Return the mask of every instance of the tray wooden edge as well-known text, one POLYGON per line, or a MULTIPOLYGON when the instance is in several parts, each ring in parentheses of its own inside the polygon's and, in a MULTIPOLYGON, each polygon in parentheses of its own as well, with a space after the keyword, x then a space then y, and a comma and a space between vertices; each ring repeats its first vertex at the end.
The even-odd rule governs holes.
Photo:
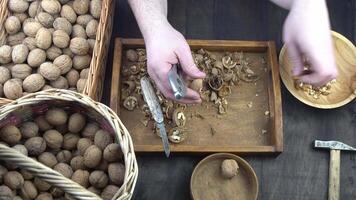
MULTIPOLYGON (((232 146, 219 147, 205 146, 192 146, 179 144, 178 148, 176 144, 171 146, 171 152, 174 153, 222 153, 224 152, 236 154, 259 154, 263 153, 270 154, 270 153, 277 154, 283 152, 283 133, 282 110, 279 69, 276 49, 274 41, 258 41, 214 40, 197 40, 193 39, 187 41, 189 45, 205 47, 213 45, 218 45, 221 47, 234 47, 238 46, 245 50, 267 50, 267 62, 268 66, 271 71, 269 81, 270 83, 268 89, 269 99, 274 102, 269 104, 271 119, 274 119, 274 123, 272 123, 272 130, 275 134, 271 134, 271 145, 232 146)), ((138 48, 145 45, 143 39, 121 38, 115 38, 115 45, 113 63, 110 99, 110 106, 116 113, 120 113, 120 107, 118 104, 120 97, 120 71, 124 46, 129 46, 138 48)), ((135 152, 140 153, 156 153, 164 151, 162 145, 134 145, 135 152)))

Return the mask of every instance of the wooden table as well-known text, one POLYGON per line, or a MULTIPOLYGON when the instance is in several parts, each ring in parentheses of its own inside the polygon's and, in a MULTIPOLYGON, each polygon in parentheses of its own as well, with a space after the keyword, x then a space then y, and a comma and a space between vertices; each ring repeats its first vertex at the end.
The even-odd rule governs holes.
MULTIPOLYGON (((356 105, 355 101, 341 108, 332 110, 320 110, 309 107, 299 102, 282 86, 284 141, 284 152, 277 156, 242 156, 255 168, 260 184, 259 199, 264 200, 294 199, 317 200, 327 199, 329 151, 312 150, 311 143, 314 139, 332 140, 331 139, 343 141, 356 147, 356 105)), ((169 2, 169 21, 188 38, 195 39, 228 39, 251 40, 275 40, 279 49, 281 47, 282 25, 287 12, 280 9, 268 1, 247 0, 176 0, 169 2)), ((154 200, 158 199, 171 200, 181 200, 190 198, 189 183, 191 174, 195 165, 205 156, 196 156, 180 155, 166 159, 163 154, 154 154, 152 155, 138 156, 140 170, 135 192, 134 199, 143 200, 154 200)), ((356 42, 356 1, 350 0, 339 1, 335 0, 328 2, 332 28, 346 36, 350 41, 356 42)), ((341 199, 356 199, 356 154, 343 152, 341 159, 341 199)), ((139 30, 126 0, 120 0, 116 7, 114 37, 141 37, 139 30)), ((104 103, 109 104, 111 68, 107 67, 104 95, 104 103)), ((108 66, 111 64, 112 53, 109 58, 108 66)))

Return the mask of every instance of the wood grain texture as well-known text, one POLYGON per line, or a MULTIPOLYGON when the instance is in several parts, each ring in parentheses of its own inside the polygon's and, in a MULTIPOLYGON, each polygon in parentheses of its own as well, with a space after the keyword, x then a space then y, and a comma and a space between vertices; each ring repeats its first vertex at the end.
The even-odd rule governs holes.
MULTIPOLYGON (((200 105, 188 107, 184 112, 188 119, 185 127, 188 132, 188 139, 179 144, 171 144, 171 152, 188 152, 192 153, 207 152, 261 153, 281 152, 283 150, 282 117, 281 99, 278 66, 275 47, 273 42, 240 41, 200 40, 187 40, 192 50, 197 50, 202 48, 213 52, 238 51, 243 51, 245 58, 249 58, 250 66, 260 78, 256 83, 248 83, 240 82, 238 86, 232 88, 232 94, 226 99, 229 103, 228 112, 220 118, 216 118, 217 112, 212 103, 204 103, 200 105), (205 119, 190 117, 196 113, 200 113, 205 119), (215 130, 216 134, 211 134, 211 129, 215 130), (252 107, 247 107, 251 101, 252 107), (268 111, 268 116, 264 113, 268 111), (262 62, 266 59, 266 63, 262 62)), ((121 104, 120 91, 120 81, 119 76, 121 67, 125 68, 130 66, 126 59, 119 61, 125 50, 135 48, 142 48, 144 45, 142 40, 134 39, 117 39, 116 42, 117 51, 114 59, 112 82, 111 108, 118 113, 121 119, 133 137, 136 152, 162 152, 162 146, 161 139, 154 134, 153 129, 154 124, 152 120, 146 127, 140 122, 144 117, 140 109, 129 111, 125 109, 120 109, 121 104)), ((169 124, 165 125, 168 132, 170 128, 169 124)), ((139 108, 145 102, 139 102, 139 108)))
POLYGON ((340 150, 332 150, 334 149, 330 150, 330 154, 329 171, 329 179, 328 196, 328 200, 340 200, 340 150))
POLYGON ((336 108, 344 105, 350 102, 356 98, 356 47, 346 38, 338 33, 334 32, 332 33, 335 59, 339 74, 336 79, 336 83, 332 84, 330 94, 326 96, 322 95, 317 99, 314 98, 306 92, 295 87, 294 79, 292 77, 292 70, 293 66, 288 56, 288 50, 286 46, 282 48, 279 59, 280 61, 280 65, 281 77, 288 90, 299 100, 304 103, 311 106, 319 108, 328 109, 336 108))

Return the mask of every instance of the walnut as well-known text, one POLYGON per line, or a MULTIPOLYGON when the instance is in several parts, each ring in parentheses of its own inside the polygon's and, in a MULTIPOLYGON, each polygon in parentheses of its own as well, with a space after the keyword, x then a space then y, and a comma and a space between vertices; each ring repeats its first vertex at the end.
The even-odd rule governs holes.
POLYGON ((114 185, 109 185, 107 186, 106 186, 103 190, 101 194, 101 196, 103 199, 104 200, 111 200, 118 191, 119 189, 120 188, 114 185))
POLYGON ((33 173, 32 175, 29 171, 22 169, 20 169, 20 172, 22 176, 23 176, 25 180, 29 180, 33 179, 34 175, 33 177, 33 173))
POLYGON ((224 178, 229 179, 230 179, 237 175, 239 167, 236 161, 232 159, 226 159, 222 162, 221 167, 221 173, 224 178))
POLYGON ((94 38, 96 37, 97 29, 99 24, 97 20, 94 19, 90 21, 89 22, 86 27, 86 33, 89 38, 94 38))
POLYGON ((69 163, 71 161, 72 157, 72 153, 70 151, 66 150, 61 150, 63 151, 58 152, 56 156, 56 157, 58 161, 58 162, 69 163))
POLYGON ((37 196, 36 200, 53 200, 53 198, 51 194, 46 192, 47 193, 42 193, 37 196))
POLYGON ((74 56, 74 55, 72 51, 71 51, 69 47, 64 49, 63 50, 63 54, 66 55, 70 56, 72 59, 74 56))
POLYGON ((80 37, 86 39, 87 39, 87 37, 86 30, 83 28, 84 27, 78 24, 75 24, 73 27, 72 33, 71 37, 80 37))
POLYGON ((64 163, 59 163, 54 166, 54 170, 58 171, 60 173, 65 177, 67 178, 71 178, 72 174, 73 174, 73 170, 72 169, 68 164, 64 163))
POLYGON ((74 157, 73 157, 71 161, 70 162, 70 166, 71 166, 73 170, 84 169, 85 169, 84 161, 84 157, 79 155, 74 157))
POLYGON ((81 79, 83 78, 79 79, 77 82, 77 86, 76 84, 78 92, 81 93, 84 91, 86 83, 87 83, 87 79, 81 79))
POLYGON ((60 149, 62 147, 63 141, 64 139, 62 134, 56 130, 49 130, 44 133, 43 137, 46 142, 47 146, 53 149, 60 149))
POLYGON ((79 138, 80 139, 78 135, 72 133, 68 133, 64 135, 63 148, 64 149, 68 150, 72 150, 76 148, 79 138))
POLYGON ((66 32, 62 30, 57 30, 53 32, 53 44, 60 48, 66 48, 69 44, 70 38, 68 34, 66 32))
POLYGON ((27 13, 13 13, 13 16, 15 16, 19 19, 22 24, 28 17, 27 13))
POLYGON ((19 32, 17 33, 12 35, 8 35, 6 39, 7 39, 6 44, 12 46, 19 45, 17 44, 22 44, 22 43, 24 40, 26 36, 23 32, 19 32))
POLYGON ((55 59, 56 58, 60 56, 61 54, 62 56, 62 50, 59 48, 55 46, 51 46, 48 50, 47 48, 46 54, 48 59, 54 61, 55 59))
POLYGON ((0 184, 3 184, 3 177, 8 171, 4 166, 0 165, 0 184))
POLYGON ((66 123, 68 118, 67 113, 62 109, 56 108, 52 108, 48 110, 45 115, 46 120, 51 124, 56 126, 61 125, 66 123))
POLYGON ((102 153, 101 149, 94 145, 88 147, 85 152, 84 155, 84 165, 89 168, 94 168, 99 165, 102 159, 102 153))
POLYGON ((35 18, 36 14, 37 16, 37 12, 38 10, 40 5, 40 1, 36 1, 38 0, 34 1, 31 3, 30 4, 28 10, 29 15, 31 18, 35 18))
POLYGON ((90 1, 88 0, 74 0, 73 4, 73 8, 75 12, 79 15, 81 15, 85 14, 89 11, 89 7, 90 1))
POLYGON ((68 5, 63 5, 62 8, 60 15, 61 17, 66 18, 69 22, 73 24, 74 23, 76 22, 77 16, 75 12, 72 7, 71 7, 68 5))
POLYGON ((23 31, 27 36, 31 37, 35 37, 39 29, 43 28, 43 27, 39 22, 35 21, 32 21, 24 23, 23 27, 23 31))
POLYGON ((11 78, 10 70, 5 67, 0 66, 0 84, 4 84, 5 82, 11 78))
POLYGON ((46 52, 44 50, 37 48, 32 50, 31 50, 28 55, 27 60, 28 65, 32 67, 39 67, 41 64, 45 62, 46 58, 46 52))
POLYGON ((51 168, 53 168, 58 162, 54 154, 53 154, 49 152, 46 152, 42 153, 42 154, 38 156, 38 161, 51 168))
POLYGON ((40 28, 37 32, 35 39, 36 39, 36 43, 37 47, 41 48, 42 49, 47 49, 51 46, 52 42, 52 35, 50 31, 48 29, 44 28, 40 28))
POLYGON ((86 26, 89 22, 89 21, 93 19, 93 16, 88 14, 84 14, 86 15, 81 15, 77 17, 77 22, 76 20, 77 24, 78 24, 84 27, 86 27, 86 26))
POLYGON ((15 16, 9 16, 6 20, 4 24, 4 27, 8 34, 14 34, 18 32, 21 28, 21 23, 19 19, 15 16))
POLYGON ((33 122, 25 122, 21 124, 20 131, 22 133, 22 137, 26 139, 29 138, 33 137, 38 136, 38 134, 39 128, 37 124, 33 122))
POLYGON ((44 11, 48 12, 48 13, 53 15, 54 14, 58 14, 61 10, 61 4, 56 0, 42 0, 41 4, 41 8, 42 7, 44 11))
POLYGON ((111 143, 113 144, 109 144, 104 150, 103 157, 106 161, 110 162, 114 162, 118 161, 122 158, 123 154, 121 150, 120 145, 116 143, 111 143))
POLYGON ((13 100, 18 98, 22 96, 23 94, 22 87, 22 83, 15 79, 11 79, 7 81, 6 81, 3 87, 3 92, 6 98, 11 99, 13 100))
POLYGON ((137 62, 138 60, 138 55, 135 50, 129 49, 131 50, 127 50, 126 53, 126 57, 129 61, 133 62, 137 62))
POLYGON ((29 65, 25 64, 18 64, 14 65, 11 69, 11 73, 13 78, 24 79, 32 73, 32 69, 29 65))
POLYGON ((29 4, 26 0, 9 0, 8 3, 8 9, 13 12, 16 13, 21 13, 26 12, 27 8, 28 10, 29 4))
POLYGON ((23 88, 26 92, 30 92, 31 93, 39 91, 45 84, 45 81, 43 77, 39 74, 32 74, 30 75, 24 79, 23 84, 23 88))
POLYGON ((45 140, 41 137, 33 137, 26 140, 25 144, 24 144, 27 149, 30 156, 37 156, 44 152, 46 148, 46 144, 45 140))
POLYGON ((40 24, 46 28, 51 28, 53 25, 54 20, 55 20, 53 16, 46 12, 41 12, 37 14, 36 18, 40 24))
POLYGON ((89 74, 89 70, 91 69, 87 68, 82 70, 81 70, 80 74, 80 78, 87 79, 89 74))
POLYGON ((35 118, 34 122, 36 123, 41 131, 46 131, 52 128, 52 127, 49 123, 45 118, 44 116, 40 116, 36 118, 35 118))
POLYGON ((113 163, 109 164, 108 168, 108 172, 110 180, 114 183, 120 186, 121 186, 124 181, 125 173, 125 166, 121 163, 115 162, 117 163, 113 163))
POLYGON ((70 69, 71 70, 73 63, 71 58, 67 55, 62 55, 58 57, 54 60, 53 64, 59 68, 61 72, 62 75, 67 73, 70 69))
POLYGON ((23 40, 22 44, 26 45, 29 49, 30 51, 35 49, 36 47, 37 49, 36 43, 36 39, 33 37, 27 37, 23 40))
POLYGON ((39 178, 35 177, 34 180, 34 184, 38 190, 44 192, 44 191, 48 191, 51 187, 52 186, 43 180, 39 178))
POLYGON ((12 60, 12 49, 11 47, 7 45, 4 45, 0 47, 0 63, 2 64, 6 64, 11 62, 12 60))
POLYGON ((83 70, 81 69, 89 68, 91 60, 91 56, 87 54, 88 55, 75 55, 73 58, 73 67, 78 70, 83 70))
POLYGON ((109 144, 113 143, 113 139, 111 135, 106 131, 101 129, 97 131, 94 138, 94 144, 102 150, 104 150, 109 144))
POLYGON ((38 193, 38 191, 35 186, 31 181, 24 181, 23 187, 22 187, 20 191, 20 195, 25 199, 35 199, 37 197, 38 193))
POLYGON ((1 185, 0 188, 0 199, 3 200, 13 200, 14 196, 14 194, 13 194, 11 189, 8 187, 4 185, 1 185))
POLYGON ((90 140, 94 140, 95 134, 99 129, 99 128, 98 124, 94 123, 88 123, 84 128, 81 134, 82 134, 82 137, 89 138, 90 140))
POLYGON ((11 125, 7 125, 0 129, 0 139, 8 144, 13 145, 19 142, 20 141, 22 136, 21 135, 20 130, 15 126, 11 125))
POLYGON ((109 179, 107 175, 104 171, 96 170, 90 174, 89 179, 90 184, 95 187, 100 189, 106 187, 109 181, 109 179))
POLYGON ((81 55, 85 55, 87 54, 89 50, 89 46, 88 42, 84 38, 76 37, 72 39, 70 43, 70 47, 69 47, 74 54, 81 55))
POLYGON ((29 51, 28 47, 27 46, 23 44, 19 44, 19 45, 14 46, 12 52, 12 61, 15 63, 19 64, 24 62, 25 61, 26 61, 29 51))
POLYGON ((50 62, 46 62, 42 64, 41 64, 38 71, 42 76, 48 80, 55 80, 59 78, 61 72, 59 68, 52 63, 50 62))
POLYGON ((75 171, 72 176, 71 179, 75 182, 81 185, 86 188, 89 186, 89 172, 85 170, 79 169, 75 171))
POLYGON ((90 13, 94 18, 98 19, 100 17, 102 6, 102 0, 91 0, 90 5, 90 13))
POLYGON ((22 154, 26 156, 28 156, 28 152, 25 146, 21 144, 18 144, 12 147, 12 148, 18 151, 22 154))
POLYGON ((68 81, 68 85, 71 87, 75 87, 77 83, 77 82, 79 79, 79 74, 77 70, 73 69, 72 69, 66 74, 66 78, 68 81))
POLYGON ((56 18, 53 24, 54 29, 57 30, 61 30, 65 31, 68 35, 71 35, 72 30, 72 26, 70 22, 65 18, 61 17, 57 17, 59 18, 56 18))
POLYGON ((14 190, 19 189, 23 186, 24 182, 24 179, 20 173, 16 171, 10 171, 6 173, 3 178, 5 180, 3 180, 5 185, 14 190))

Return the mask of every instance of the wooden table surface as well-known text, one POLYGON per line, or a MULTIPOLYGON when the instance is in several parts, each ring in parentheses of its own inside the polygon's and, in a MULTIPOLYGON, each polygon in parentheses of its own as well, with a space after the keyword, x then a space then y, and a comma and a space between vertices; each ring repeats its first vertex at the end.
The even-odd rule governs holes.
MULTIPOLYGON (((284 152, 275 156, 242 156, 252 165, 259 179, 260 188, 259 199, 264 200, 304 200, 327 200, 329 152, 312 149, 312 141, 316 139, 329 140, 340 140, 356 147, 356 100, 341 108, 330 110, 321 110, 312 108, 301 103, 292 96, 282 84, 283 119, 284 133, 284 152)), ((275 41, 279 50, 281 46, 282 24, 288 12, 279 8, 268 1, 250 0, 170 0, 169 5, 169 20, 175 28, 188 38, 193 39, 220 39, 243 40, 271 40, 275 41)), ((142 200, 184 200, 190 198, 190 177, 195 165, 205 156, 174 155, 168 159, 161 154, 138 156, 139 170, 138 181, 133 199, 142 200)), ((328 0, 332 29, 344 35, 354 43, 356 42, 356 1, 350 0, 328 0)), ((115 16, 113 37, 138 38, 142 37, 126 0, 117 0, 115 16)), ((341 199, 346 200, 356 199, 356 153, 342 152, 341 161, 341 199)), ((112 57, 112 51, 109 55, 103 102, 109 104, 109 98, 112 57)))

